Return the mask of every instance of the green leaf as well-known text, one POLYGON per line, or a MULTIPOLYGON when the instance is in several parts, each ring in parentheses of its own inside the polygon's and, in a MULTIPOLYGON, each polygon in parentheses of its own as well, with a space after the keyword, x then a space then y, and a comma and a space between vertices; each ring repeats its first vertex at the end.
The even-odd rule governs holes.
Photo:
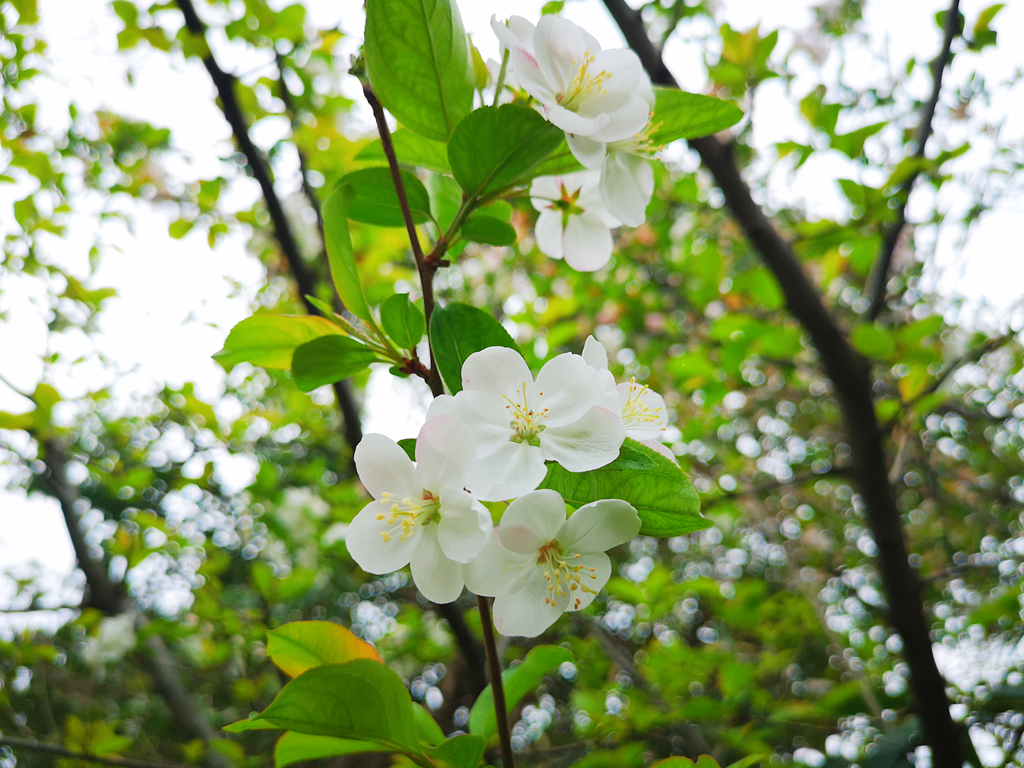
POLYGON ((570 473, 557 463, 549 462, 547 475, 539 488, 555 490, 560 493, 568 504, 576 508, 600 499, 620 499, 628 502, 635 508, 642 522, 641 535, 664 537, 677 536, 708 528, 713 524, 700 514, 700 503, 697 494, 685 472, 672 460, 634 440, 627 438, 617 459, 602 468, 582 473, 570 473))
POLYGON ((20 414, 14 414, 7 412, 0 411, 0 429, 15 430, 26 430, 33 425, 33 411, 20 414))
POLYGON ((299 621, 289 623, 268 632, 266 652, 275 665, 291 677, 295 677, 311 668, 328 664, 339 664, 358 658, 371 659, 383 663, 379 654, 371 644, 357 637, 347 628, 329 621, 299 621))
MULTIPOLYGON (((387 227, 405 227, 405 221, 389 167, 361 169, 350 173, 340 179, 339 185, 347 185, 351 188, 346 197, 349 218, 356 221, 387 227)), ((430 198, 423 184, 411 173, 402 169, 400 172, 413 221, 420 224, 430 220, 430 198)))
POLYGON ((499 107, 488 106, 475 110, 458 126, 449 143, 448 152, 453 175, 471 200, 505 188, 523 180, 563 143, 564 133, 545 120, 534 109, 516 104, 507 104, 499 107))
MULTIPOLYGON (((521 664, 505 670, 502 675, 506 698, 507 711, 510 713, 523 698, 537 687, 543 677, 551 672, 563 663, 572 661, 573 657, 571 652, 561 646, 543 645, 532 648, 521 664)), ((485 737, 488 742, 497 730, 496 717, 492 689, 489 684, 481 693, 471 709, 469 721, 470 733, 485 737)))
POLYGON ((443 142, 448 140, 457 126, 472 109, 474 78, 467 37, 456 5, 446 0, 376 0, 368 4, 364 44, 367 73, 376 96, 401 124, 427 138, 443 142))
POLYGON ((695 94, 668 88, 655 88, 656 102, 652 121, 655 127, 651 136, 652 143, 656 146, 662 146, 679 139, 690 139, 710 135, 732 126, 742 119, 744 112, 731 103, 718 98, 695 94))
POLYGON ((276 745, 274 755, 276 768, 284 768, 297 762, 358 753, 392 751, 390 747, 365 741, 307 734, 290 731, 282 735, 276 745))
POLYGON ((571 152, 567 143, 563 140, 562 144, 557 148, 538 166, 531 173, 532 177, 559 175, 586 170, 576 159, 571 152))
POLYGON ((386 665, 367 659, 357 659, 344 664, 320 666, 310 669, 285 685, 261 717, 282 728, 303 733, 349 739, 369 740, 411 751, 419 750, 411 698, 400 677, 386 665))
POLYGON ((378 355, 362 344, 348 337, 342 336, 330 336, 320 338, 302 345, 296 349, 292 359, 292 373, 296 384, 302 391, 307 392, 326 384, 331 384, 361 372, 371 363, 379 360, 378 355))
MULTIPOLYGON (((401 164, 421 167, 437 172, 447 174, 451 173, 446 144, 432 140, 400 128, 391 137, 396 156, 401 164)), ((355 160, 387 161, 381 140, 377 139, 366 146, 356 155, 355 160)))
POLYGON ((708 755, 700 755, 695 763, 689 758, 678 756, 669 758, 659 761, 651 766, 651 768, 720 768, 719 764, 715 759, 708 755))
POLYGON ((18 24, 24 26, 36 24, 39 20, 37 0, 13 0, 13 5, 19 16, 18 24))
POLYGON ((845 154, 852 159, 856 159, 862 155, 865 142, 868 138, 878 133, 889 123, 884 120, 844 134, 835 134, 832 139, 831 147, 845 154))
POLYGON ((851 332, 850 337, 851 343, 857 351, 869 358, 880 360, 888 360, 897 352, 897 346, 891 334, 887 331, 874 324, 862 324, 854 327, 851 332))
POLYGON ((489 215, 474 214, 468 217, 461 229, 462 236, 468 240, 484 244, 500 246, 510 245, 516 242, 517 238, 516 230, 509 224, 489 215))
POLYGON ((436 721, 429 711, 417 703, 413 703, 413 712, 418 738, 422 742, 431 746, 437 746, 445 741, 445 735, 436 721))
POLYGON ((222 730, 233 733, 238 733, 253 730, 260 730, 279 729, 279 726, 273 724, 257 716, 255 717, 250 716, 248 719, 242 720, 223 727, 222 730))
POLYGON ((324 234, 331 275, 337 294, 346 308, 355 316, 370 323, 371 315, 360 280, 348 223, 349 214, 347 197, 353 192, 344 186, 335 190, 323 204, 322 213, 324 224, 324 234))
POLYGON ((471 354, 492 346, 502 346, 519 351, 510 335, 493 316, 475 307, 453 302, 443 307, 435 308, 430 321, 430 339, 437 367, 449 391, 454 394, 462 390, 461 372, 463 363, 471 354))
POLYGON ((266 368, 285 369, 290 368, 294 351, 301 345, 322 337, 341 335, 341 328, 328 320, 314 316, 301 316, 258 314, 237 323, 229 333, 222 349, 212 357, 227 369, 243 361, 266 368))
POLYGON ((410 300, 407 294, 394 294, 386 299, 380 306, 381 323, 385 332, 401 349, 414 350, 426 331, 426 322, 422 310, 410 300))
POLYGON ((169 236, 173 239, 179 240, 183 238, 191 231, 194 226, 194 222, 184 219, 178 219, 170 224, 168 228, 169 236))
POLYGON ((452 768, 477 768, 486 749, 487 741, 480 736, 465 734, 446 741, 435 748, 426 750, 427 754, 442 761, 452 768))
POLYGON ((405 452, 411 460, 416 461, 415 454, 416 438, 405 438, 397 441, 397 443, 405 452))

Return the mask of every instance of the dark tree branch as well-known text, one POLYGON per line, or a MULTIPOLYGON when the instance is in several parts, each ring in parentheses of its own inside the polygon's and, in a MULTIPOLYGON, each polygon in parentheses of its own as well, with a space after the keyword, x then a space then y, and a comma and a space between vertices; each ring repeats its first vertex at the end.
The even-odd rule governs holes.
POLYGON ((38 752, 120 768, 187 768, 183 765, 167 762, 159 762, 130 758, 115 758, 76 752, 59 745, 51 744, 32 740, 7 737, 0 736, 0 746, 7 746, 13 749, 21 749, 38 752))
MULTIPOLYGON (((945 683, 934 661, 927 619, 920 598, 917 574, 908 561, 908 552, 901 527, 899 510, 888 477, 887 459, 873 401, 869 363, 855 351, 828 311, 793 251, 752 198, 732 154, 731 146, 711 136, 689 142, 715 179, 733 215, 783 290, 788 308, 809 333, 837 395, 842 410, 845 430, 851 449, 851 472, 862 498, 878 550, 878 564, 887 595, 890 621, 904 641, 904 654, 911 671, 910 682, 927 743, 931 746, 935 768, 960 768, 962 750, 959 730, 949 714, 945 683)), ((656 85, 678 87, 658 51, 649 38, 639 13, 630 9, 624 0, 603 0, 631 48, 635 50, 656 85)))
MULTIPOLYGON (((871 300, 865 316, 868 320, 875 320, 884 308, 889 271, 900 236, 906 223, 906 211, 911 191, 920 173, 916 168, 901 185, 897 193, 899 204, 895 214, 896 218, 886 227, 881 248, 872 268, 866 291, 871 300)), ((959 0, 952 0, 945 21, 943 47, 939 54, 931 63, 933 87, 929 100, 924 104, 915 138, 916 148, 913 158, 924 159, 926 144, 933 131, 933 120, 941 92, 943 75, 949 61, 953 40, 960 34, 959 0)))
MULTIPOLYGON (((208 52, 202 60, 217 90, 224 116, 231 128, 236 142, 263 194, 275 236, 297 284, 300 297, 308 313, 314 315, 321 314, 307 297, 316 296, 317 279, 303 259, 281 201, 276 192, 266 163, 261 153, 252 141, 242 110, 235 93, 235 78, 221 69, 212 53, 208 52)), ((360 413, 346 379, 332 385, 343 417, 345 438, 353 449, 362 438, 360 413)), ((205 39, 206 26, 199 17, 191 0, 175 0, 183 15, 188 32, 205 39)))
POLYGON ((506 699, 503 686, 500 658, 498 654, 490 607, 489 598, 477 595, 477 603, 481 621, 487 655, 499 740, 503 768, 516 768, 511 742, 506 699))

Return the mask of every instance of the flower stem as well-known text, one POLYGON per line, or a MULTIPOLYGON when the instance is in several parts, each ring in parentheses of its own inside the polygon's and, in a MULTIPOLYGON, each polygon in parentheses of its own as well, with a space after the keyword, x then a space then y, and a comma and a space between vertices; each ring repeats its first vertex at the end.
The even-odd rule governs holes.
POLYGON ((515 768, 515 762, 512 750, 505 695, 501 673, 501 665, 497 649, 489 602, 487 597, 477 595, 477 604, 480 615, 492 689, 503 768, 515 768))

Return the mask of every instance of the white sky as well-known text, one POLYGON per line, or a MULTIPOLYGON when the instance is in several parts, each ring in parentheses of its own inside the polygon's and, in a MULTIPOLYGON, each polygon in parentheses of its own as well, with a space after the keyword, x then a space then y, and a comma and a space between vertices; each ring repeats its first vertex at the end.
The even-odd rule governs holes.
MULTIPOLYGON (((102 235, 112 244, 92 285, 117 287, 120 295, 107 303, 96 345, 117 367, 117 374, 98 365, 56 382, 68 398, 111 383, 118 397, 151 391, 165 380, 175 386, 194 380, 200 395, 211 400, 223 392, 223 371, 211 360, 231 326, 249 314, 249 305, 264 274, 261 266, 244 252, 244 238, 233 234, 211 251, 202 232, 175 242, 167 234, 170 211, 132 205, 133 227, 105 226, 102 235)), ((52 58, 53 83, 40 84, 42 122, 64 127, 70 95, 86 111, 105 108, 171 128, 175 144, 189 160, 171 170, 184 180, 207 178, 220 173, 220 158, 233 151, 229 131, 212 99, 213 89, 205 70, 197 61, 186 64, 143 49, 127 57, 117 55, 115 37, 119 23, 102 0, 41 0, 41 15, 52 58), (126 60, 134 73, 135 88, 125 83, 126 60)), ((975 230, 960 253, 951 234, 940 239, 935 251, 940 264, 960 258, 967 266, 962 275, 948 274, 941 290, 991 302, 999 316, 1020 297, 1024 283, 1024 257, 1019 232, 1024 216, 1024 199, 1003 199, 975 230)), ((73 555, 56 502, 0 491, 0 568, 22 573, 35 562, 49 574, 47 581, 57 599, 74 565, 73 555)), ((39 357, 45 345, 45 322, 28 301, 31 281, 8 279, 0 296, 0 310, 9 312, 10 321, 0 326, 1 373, 22 389, 31 392, 42 373, 39 357)), ((948 3, 932 0, 895 2, 868 1, 865 13, 873 45, 885 45, 897 70, 910 55, 927 61, 941 42, 931 16, 948 3)), ((774 172, 769 187, 773 205, 801 204, 817 216, 842 216, 847 209, 832 180, 851 173, 849 164, 832 153, 818 153, 793 180, 774 172)), ((788 138, 806 141, 808 136, 779 80, 763 84, 755 106, 754 143, 761 147, 788 138)), ((808 0, 724 0, 720 19, 744 30, 759 21, 763 29, 800 27, 811 20, 808 0)), ((384 374, 367 395, 367 431, 382 431, 396 438, 410 435, 422 410, 414 403, 397 419, 392 414, 406 384, 384 374)), ((995 22, 1001 45, 983 53, 983 65, 992 83, 1008 78, 1024 52, 1024 3, 1009 3, 995 22)), ((496 57, 496 44, 487 22, 493 12, 501 19, 515 13, 536 20, 542 0, 463 1, 464 24, 485 56, 496 57)), ((46 255, 85 275, 87 252, 96 233, 95 217, 86 212, 73 218, 71 235, 63 242, 51 241, 46 255)), ((316 0, 308 4, 315 24, 340 25, 354 37, 346 43, 354 49, 362 33, 361 1, 316 0)), ((591 31, 607 48, 623 45, 616 29, 597 0, 568 2, 564 15, 591 31)), ((672 38, 666 56, 682 87, 702 91, 706 80, 700 51, 672 38)), ((1005 114, 1005 135, 1024 137, 1024 89, 1019 87, 996 107, 1005 114)), ((239 60, 237 49, 219 45, 217 52, 224 68, 260 76, 262 61, 239 60)), ((0 384, 0 410, 23 412, 29 404, 0 384)), ((278 168, 278 185, 284 196, 297 189, 296 168, 278 168)), ((230 194, 239 207, 253 200, 259 189, 243 181, 230 194)), ((970 21, 990 0, 965 0, 961 7, 970 21)), ((846 79, 879 77, 879 73, 850 66, 846 79)), ((801 95, 812 87, 813 71, 798 79, 794 91, 801 95)), ((964 204, 953 189, 941 204, 953 211, 964 204)), ((0 190, 0 221, 11 221, 8 198, 0 190)), ((0 635, 25 621, 0 615, 0 635)), ((279 137, 273 125, 256 136, 266 145, 279 137)), ((0 608, 10 598, 0 581, 0 608)), ((970 62, 957 60, 953 79, 970 62)), ((359 90, 350 80, 347 93, 356 99, 359 90)), ((926 78, 919 84, 922 96, 931 87, 926 78)), ((783 38, 778 49, 787 49, 791 40, 783 38)))

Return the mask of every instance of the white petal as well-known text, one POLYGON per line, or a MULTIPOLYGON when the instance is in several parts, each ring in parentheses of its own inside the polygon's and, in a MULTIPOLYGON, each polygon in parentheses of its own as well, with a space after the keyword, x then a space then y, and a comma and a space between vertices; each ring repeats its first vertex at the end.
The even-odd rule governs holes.
POLYGON ((573 600, 568 603, 567 611, 577 611, 585 609, 594 599, 610 578, 611 572, 611 565, 610 560, 606 554, 602 552, 600 553, 582 554, 579 558, 573 561, 573 565, 582 567, 581 576, 581 583, 586 586, 587 590, 579 589, 572 591, 573 600))
POLYGON ((539 20, 533 35, 535 56, 541 71, 547 81, 557 93, 565 93, 576 74, 577 63, 582 63, 587 53, 586 44, 580 27, 565 18, 553 15, 545 15, 539 20))
POLYGON ((609 369, 607 350, 602 343, 597 340, 593 335, 589 335, 585 343, 582 353, 583 359, 591 366, 600 371, 609 369))
POLYGON ((459 418, 448 415, 439 415, 426 421, 418 435, 415 452, 417 469, 424 489, 435 493, 443 488, 452 487, 460 488, 464 487, 475 458, 475 442, 470 428, 459 418))
POLYGON ((493 533, 477 557, 464 566, 463 571, 465 582, 468 589, 476 595, 497 596, 508 594, 521 588, 525 580, 536 567, 535 553, 525 557, 512 552, 502 545, 498 532, 495 528, 493 533))
POLYGON ((667 407, 661 395, 638 383, 632 381, 628 383, 619 384, 617 388, 624 427, 628 437, 641 441, 655 439, 661 436, 667 426, 667 407))
POLYGON ((628 226, 640 226, 646 220, 646 208, 650 201, 654 187, 653 170, 646 159, 619 152, 610 152, 606 158, 601 177, 600 188, 603 203, 606 209, 628 226))
POLYGON ((562 195, 561 189, 564 182, 562 176, 539 176, 532 181, 529 191, 531 202, 535 210, 543 212, 552 209, 552 201, 559 200, 562 195))
POLYGON ((649 106, 645 100, 639 96, 633 95, 627 98, 625 104, 613 111, 605 113, 609 117, 607 122, 598 132, 590 134, 595 140, 610 142, 626 140, 644 130, 650 118, 649 106))
MULTIPOLYGON (((611 116, 606 113, 601 113, 591 116, 582 115, 562 107, 555 100, 545 101, 541 98, 544 108, 544 114, 550 122, 567 133, 585 136, 592 136, 606 128, 611 121, 611 116)), ((599 164, 593 167, 599 167, 599 164)))
POLYGON ((513 71, 522 87, 535 98, 545 105, 557 103, 555 93, 541 71, 536 59, 528 52, 521 48, 515 48, 510 51, 510 62, 513 71))
POLYGON ((386 492, 401 497, 421 497, 423 488, 413 463, 403 449, 392 440, 383 435, 372 433, 364 436, 355 449, 354 459, 358 476, 363 484, 373 497, 378 499, 386 492))
POLYGON ((595 271, 606 265, 611 258, 613 242, 610 230, 597 214, 585 210, 582 214, 570 216, 565 230, 564 241, 564 256, 566 263, 575 269, 586 272, 595 271))
POLYGON ((562 215, 561 211, 549 209, 541 212, 538 218, 535 228, 535 236, 539 250, 550 258, 561 259, 563 255, 563 238, 562 215))
POLYGON ((380 533, 387 528, 386 521, 376 519, 381 515, 385 515, 389 510, 388 506, 375 500, 363 508, 356 516, 348 527, 345 536, 346 545, 354 561, 365 571, 376 574, 390 573, 408 564, 417 545, 421 529, 417 528, 408 536, 403 539, 397 535, 389 536, 387 540, 380 533))
POLYGON ((676 456, 668 446, 656 440, 641 440, 642 444, 656 451, 674 462, 678 463, 676 456))
POLYGON ((536 383, 537 407, 547 411, 547 417, 544 423, 546 430, 540 434, 542 445, 548 430, 569 425, 579 420, 596 402, 601 393, 598 384, 599 372, 578 355, 564 353, 548 361, 539 372, 536 383))
POLYGON ((499 501, 517 497, 535 490, 543 480, 547 471, 542 448, 531 446, 526 443, 515 443, 506 438, 503 443, 478 441, 478 457, 468 487, 476 497, 483 501, 499 501))
POLYGON ((427 410, 426 419, 428 421, 433 418, 440 415, 449 415, 459 417, 463 411, 461 404, 457 404, 453 395, 440 395, 432 400, 427 410))
POLYGON ((533 39, 534 25, 521 16, 513 16, 508 19, 507 26, 498 20, 496 15, 492 15, 490 21, 491 28, 498 38, 502 50, 510 50, 516 48, 523 48, 532 54, 533 48, 533 39))
POLYGON ((624 93, 633 94, 637 93, 643 77, 643 67, 637 54, 632 50, 625 48, 607 49, 594 55, 594 62, 590 65, 593 72, 606 72, 606 77, 601 83, 603 91, 613 93, 624 93))
POLYGON ((460 488, 449 488, 442 491, 437 537, 439 543, 446 557, 461 563, 466 563, 476 556, 489 538, 492 528, 490 513, 468 493, 460 488))
POLYGON ((500 633, 506 636, 535 637, 553 624, 564 612, 569 602, 568 596, 564 595, 551 597, 555 594, 548 591, 548 583, 544 578, 541 568, 533 567, 522 588, 508 595, 496 598, 493 607, 495 626, 500 633))
POLYGON ((596 140, 580 134, 569 133, 566 137, 567 143, 574 157, 586 168, 595 169, 601 168, 606 154, 606 142, 596 140))
POLYGON ((617 458, 625 435, 620 415, 604 408, 594 407, 577 422, 571 425, 547 430, 542 434, 542 446, 545 458, 556 461, 570 472, 584 472, 604 466, 617 458))
POLYGON ((515 500, 503 513, 498 531, 502 544, 511 551, 524 555, 535 554, 540 548, 554 541, 566 520, 566 512, 564 500, 557 492, 550 490, 536 490, 515 500))
POLYGON ((413 580, 420 592, 429 600, 436 603, 449 603, 459 598, 464 586, 462 564, 451 560, 445 556, 438 543, 435 532, 425 531, 411 559, 411 569, 413 580))
POLYGON ((464 390, 481 392, 490 396, 503 405, 507 404, 506 398, 515 399, 517 393, 521 395, 525 388, 528 393, 533 384, 533 377, 523 357, 516 351, 506 347, 490 347, 470 355, 465 361, 462 368, 462 379, 464 390))
POLYGON ((631 540, 639 533, 641 522, 635 509, 625 501, 614 499, 605 499, 584 505, 571 515, 559 531, 558 540, 566 552, 585 554, 600 553, 631 540))

